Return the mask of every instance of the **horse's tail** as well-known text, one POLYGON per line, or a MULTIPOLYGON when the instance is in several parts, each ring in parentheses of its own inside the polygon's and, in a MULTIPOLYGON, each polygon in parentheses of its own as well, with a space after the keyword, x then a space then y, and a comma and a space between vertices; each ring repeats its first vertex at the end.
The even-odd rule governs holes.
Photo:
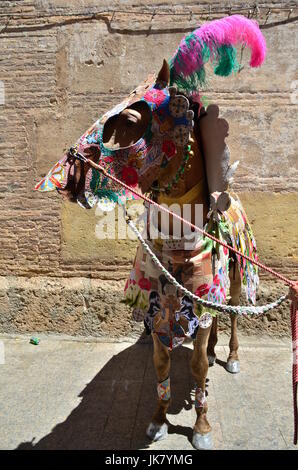
POLYGON ((222 76, 228 76, 234 71, 239 70, 239 64, 237 58, 237 52, 234 46, 239 45, 250 47, 251 52, 250 67, 259 67, 264 62, 266 54, 266 44, 265 39, 259 28, 258 24, 254 20, 250 20, 241 15, 233 15, 221 19, 212 21, 203 25, 186 36, 180 43, 178 48, 170 61, 171 81, 171 85, 176 85, 180 91, 184 91, 190 94, 206 84, 206 74, 204 65, 209 61, 213 63, 214 69, 214 74, 222 76))

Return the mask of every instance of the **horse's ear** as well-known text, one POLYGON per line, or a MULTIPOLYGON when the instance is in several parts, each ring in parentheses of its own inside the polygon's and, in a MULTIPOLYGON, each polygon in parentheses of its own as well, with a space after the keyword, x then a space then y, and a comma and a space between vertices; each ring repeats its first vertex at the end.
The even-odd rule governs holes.
POLYGON ((169 84, 170 78, 170 71, 168 62, 164 58, 163 64, 159 72, 157 77, 157 81, 160 81, 165 82, 168 84, 169 84))

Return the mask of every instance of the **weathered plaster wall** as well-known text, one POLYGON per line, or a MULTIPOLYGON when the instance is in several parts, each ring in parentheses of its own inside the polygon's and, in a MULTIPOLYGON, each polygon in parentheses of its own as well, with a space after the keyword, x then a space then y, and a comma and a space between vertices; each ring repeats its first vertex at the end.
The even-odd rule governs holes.
MULTIPOLYGON (((226 5, 247 7, 249 2, 142 1, 136 3, 132 1, 62 0, 24 0, 20 1, 0 1, 0 80, 4 83, 5 102, 0 101, 0 268, 0 331, 55 331, 73 334, 127 334, 134 328, 129 319, 129 312, 119 301, 125 278, 134 255, 135 244, 131 241, 99 241, 95 235, 98 216, 94 211, 85 212, 76 205, 61 202, 56 194, 40 195, 32 191, 33 185, 98 116, 115 104, 151 72, 159 69, 164 57, 169 58, 185 33, 207 18, 195 13, 204 8, 206 12, 211 7, 210 18, 222 17, 226 5), (140 9, 151 11, 155 7, 158 14, 137 15, 140 9), (106 12, 112 8, 126 10, 126 14, 106 12), (188 14, 173 16, 173 12, 188 14)), ((298 11, 274 13, 274 8, 284 6, 287 2, 261 2, 259 22, 263 23, 271 6, 272 12, 263 31, 267 40, 268 58, 261 70, 249 70, 247 66, 237 75, 228 79, 212 79, 206 94, 209 100, 217 102, 230 124, 229 146, 234 160, 240 159, 234 190, 239 193, 254 228, 262 261, 295 279, 298 273, 297 230, 297 142, 296 135, 297 97, 293 88, 297 79, 297 24, 294 20, 298 11)), ((264 331, 286 332, 288 327, 286 306, 262 323, 243 321, 243 328, 264 331)), ((259 302, 278 295, 284 288, 265 277, 259 302)), ((248 52, 242 61, 247 65, 248 52)))

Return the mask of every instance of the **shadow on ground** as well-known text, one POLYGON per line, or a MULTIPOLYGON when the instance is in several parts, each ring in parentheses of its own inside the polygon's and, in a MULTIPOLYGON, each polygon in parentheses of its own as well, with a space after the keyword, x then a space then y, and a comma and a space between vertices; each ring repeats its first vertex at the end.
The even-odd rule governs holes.
MULTIPOLYGON (((150 442, 146 435, 146 428, 153 414, 156 402, 156 381, 152 358, 153 346, 140 340, 138 342, 112 357, 80 394, 81 402, 71 413, 64 422, 57 424, 50 433, 37 442, 24 442, 19 445, 17 449, 118 449, 143 449, 148 448, 150 442)), ((182 346, 172 352, 171 385, 174 399, 169 410, 169 422, 172 415, 176 415, 184 409, 188 410, 192 407, 193 401, 192 392, 194 385, 190 372, 189 364, 192 352, 190 348, 182 346)), ((169 425, 169 434, 173 433, 185 436, 191 443, 193 422, 191 426, 169 425)), ((64 398, 59 396, 59 391, 57 386, 57 401, 64 398)))

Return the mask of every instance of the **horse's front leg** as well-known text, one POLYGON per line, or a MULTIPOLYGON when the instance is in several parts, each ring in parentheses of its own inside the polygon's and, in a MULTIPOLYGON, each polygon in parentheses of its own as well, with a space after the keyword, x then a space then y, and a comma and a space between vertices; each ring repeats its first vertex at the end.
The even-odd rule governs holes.
POLYGON ((207 351, 209 366, 213 366, 215 364, 216 358, 215 347, 217 343, 218 339, 217 328, 217 316, 213 317, 211 329, 208 344, 207 351))
POLYGON ((199 328, 197 334, 196 339, 194 342, 194 349, 191 361, 191 370, 196 382, 195 395, 195 405, 197 416, 196 422, 194 428, 192 444, 197 449, 212 449, 211 427, 207 419, 207 412, 208 408, 206 398, 206 381, 208 370, 208 361, 207 350, 208 340, 211 328, 211 327, 207 328, 199 328))
POLYGON ((155 333, 152 333, 154 348, 154 352, 153 359, 158 382, 157 387, 158 398, 157 407, 151 422, 148 427, 146 432, 148 436, 151 439, 155 441, 163 439, 167 436, 168 428, 166 415, 170 402, 171 395, 170 388, 170 379, 169 375, 170 369, 170 353, 167 347, 162 344, 155 333))
MULTIPOLYGON (((227 361, 226 368, 228 372, 235 373, 240 373, 240 364, 239 360, 238 353, 239 344, 237 334, 237 314, 230 314, 231 324, 231 333, 229 345, 230 352, 227 361)), ((229 273, 230 277, 230 292, 231 298, 229 304, 235 306, 240 304, 241 286, 241 281, 238 266, 231 262, 229 273)))

